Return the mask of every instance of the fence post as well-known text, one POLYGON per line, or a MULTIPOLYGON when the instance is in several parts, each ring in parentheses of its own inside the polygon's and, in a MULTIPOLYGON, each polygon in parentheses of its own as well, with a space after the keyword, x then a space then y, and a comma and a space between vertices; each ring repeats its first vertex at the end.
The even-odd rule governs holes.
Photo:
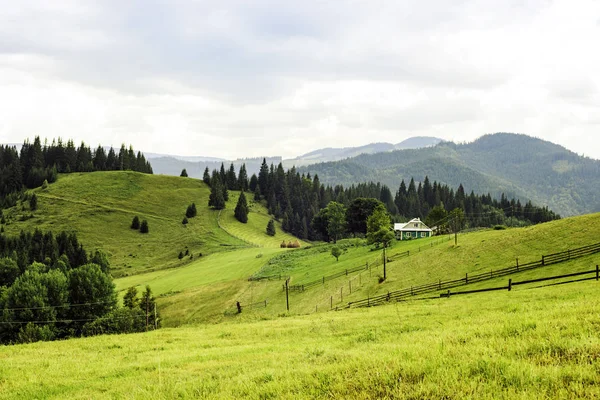
POLYGON ((323 286, 325 282, 325 277, 323 275, 323 286))
POLYGON ((598 282, 600 273, 599 267, 600 266, 596 265, 596 279, 598 282))
POLYGON ((511 291, 512 287, 512 279, 509 279, 508 284, 508 291, 511 291))
POLYGON ((546 265, 545 264, 545 257, 546 256, 542 255, 542 261, 541 259, 542 263, 542 266, 546 265))
POLYGON ((286 308, 289 313, 289 291, 288 289, 289 277, 285 282, 286 301, 286 308))
POLYGON ((242 308, 240 302, 238 301, 237 300, 236 304, 238 312, 238 314, 242 312, 242 308))
POLYGON ((439 281, 438 290, 441 290, 441 278, 439 281))
POLYGON ((387 298, 388 303, 390 300, 390 292, 388 289, 387 298))
POLYGON ((370 307, 370 298, 368 295, 367 302, 368 307, 370 307))
POLYGON ((343 287, 341 287, 340 290, 340 302, 343 302, 343 287))
POLYGON ((351 280, 348 281, 349 285, 349 292, 351 295, 352 291, 351 284, 351 280))
POLYGON ((465 283, 468 284, 468 273, 466 273, 465 276, 465 283))
POLYGON ((450 289, 448 289, 447 294, 447 296, 445 297, 450 298, 450 289))
POLYGON ((519 271, 519 260, 517 256, 516 261, 516 270, 519 271))
POLYGON ((333 296, 331 296, 330 299, 330 309, 334 308, 333 307, 333 296))
POLYGON ((411 286, 411 296, 413 296, 413 286, 411 286))

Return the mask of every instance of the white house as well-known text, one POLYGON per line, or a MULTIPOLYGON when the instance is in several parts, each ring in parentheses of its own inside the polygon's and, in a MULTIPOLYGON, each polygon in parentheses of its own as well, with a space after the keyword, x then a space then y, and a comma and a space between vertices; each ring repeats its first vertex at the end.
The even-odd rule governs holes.
POLYGON ((432 235, 432 230, 427 226, 418 218, 414 218, 407 223, 394 223, 394 231, 398 240, 404 240, 420 238, 431 237, 432 235))

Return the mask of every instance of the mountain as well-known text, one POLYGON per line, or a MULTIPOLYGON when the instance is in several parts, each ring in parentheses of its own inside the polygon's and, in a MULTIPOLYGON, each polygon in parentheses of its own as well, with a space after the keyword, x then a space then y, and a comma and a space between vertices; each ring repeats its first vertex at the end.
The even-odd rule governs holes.
POLYGON ((318 174, 321 183, 349 185, 366 181, 378 181, 396 191, 402 179, 408 182, 412 177, 421 182, 425 176, 456 188, 461 182, 468 192, 489 193, 498 198, 503 192, 508 196, 532 201, 538 205, 545 205, 564 216, 596 212, 600 211, 600 161, 581 156, 553 143, 521 134, 498 133, 483 136, 471 143, 461 144, 442 142, 433 147, 393 151, 375 154, 364 154, 340 161, 322 163, 299 168, 302 173, 318 174))
MULTIPOLYGON (((208 168, 210 172, 214 169, 220 169, 222 162, 227 170, 232 162, 237 172, 242 164, 246 165, 248 175, 258 174, 263 157, 239 159, 231 161, 220 159, 215 159, 218 161, 192 161, 176 158, 172 156, 162 156, 164 157, 151 158, 151 163, 154 173, 166 175, 179 176, 184 167, 189 177, 202 178, 205 168, 208 168)), ((282 157, 264 157, 269 165, 272 163, 276 165, 282 161, 282 157)))
POLYGON ((440 143, 442 139, 431 137, 414 137, 405 140, 395 145, 390 143, 385 142, 371 143, 363 146, 355 147, 333 148, 324 148, 315 150, 292 159, 283 160, 284 167, 289 168, 293 166, 299 167, 322 162, 336 161, 357 156, 361 154, 372 154, 384 152, 388 152, 399 149, 414 149, 432 146, 440 143))

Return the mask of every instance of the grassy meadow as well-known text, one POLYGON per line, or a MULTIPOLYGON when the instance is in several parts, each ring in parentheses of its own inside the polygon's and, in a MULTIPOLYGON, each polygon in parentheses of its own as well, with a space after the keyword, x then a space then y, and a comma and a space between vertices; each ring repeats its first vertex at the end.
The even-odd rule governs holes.
POLYGON ((194 325, 139 334, 108 336, 0 347, 0 399, 39 398, 218 398, 351 398, 364 399, 387 398, 411 399, 432 398, 494 398, 517 399, 546 398, 598 398, 600 394, 600 308, 599 283, 592 281, 555 287, 468 295, 455 298, 393 304, 386 306, 281 318, 257 314, 240 314, 221 324, 194 325))

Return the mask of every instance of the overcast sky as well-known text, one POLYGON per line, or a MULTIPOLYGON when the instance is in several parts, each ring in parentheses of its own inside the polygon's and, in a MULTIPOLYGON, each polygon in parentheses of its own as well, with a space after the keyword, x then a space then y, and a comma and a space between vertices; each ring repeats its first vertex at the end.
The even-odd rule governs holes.
POLYGON ((397 143, 411 136, 436 136, 447 140, 470 141, 484 134, 498 132, 523 133, 555 142, 584 155, 600 159, 600 1, 486 1, 343 1, 190 1, 182 0, 148 1, 21 0, 3 2, 0 14, 0 142, 21 142, 29 136, 72 138, 95 146, 129 144, 144 151, 184 155, 201 155, 228 158, 274 155, 290 158, 320 147, 347 147, 382 141, 397 143))

